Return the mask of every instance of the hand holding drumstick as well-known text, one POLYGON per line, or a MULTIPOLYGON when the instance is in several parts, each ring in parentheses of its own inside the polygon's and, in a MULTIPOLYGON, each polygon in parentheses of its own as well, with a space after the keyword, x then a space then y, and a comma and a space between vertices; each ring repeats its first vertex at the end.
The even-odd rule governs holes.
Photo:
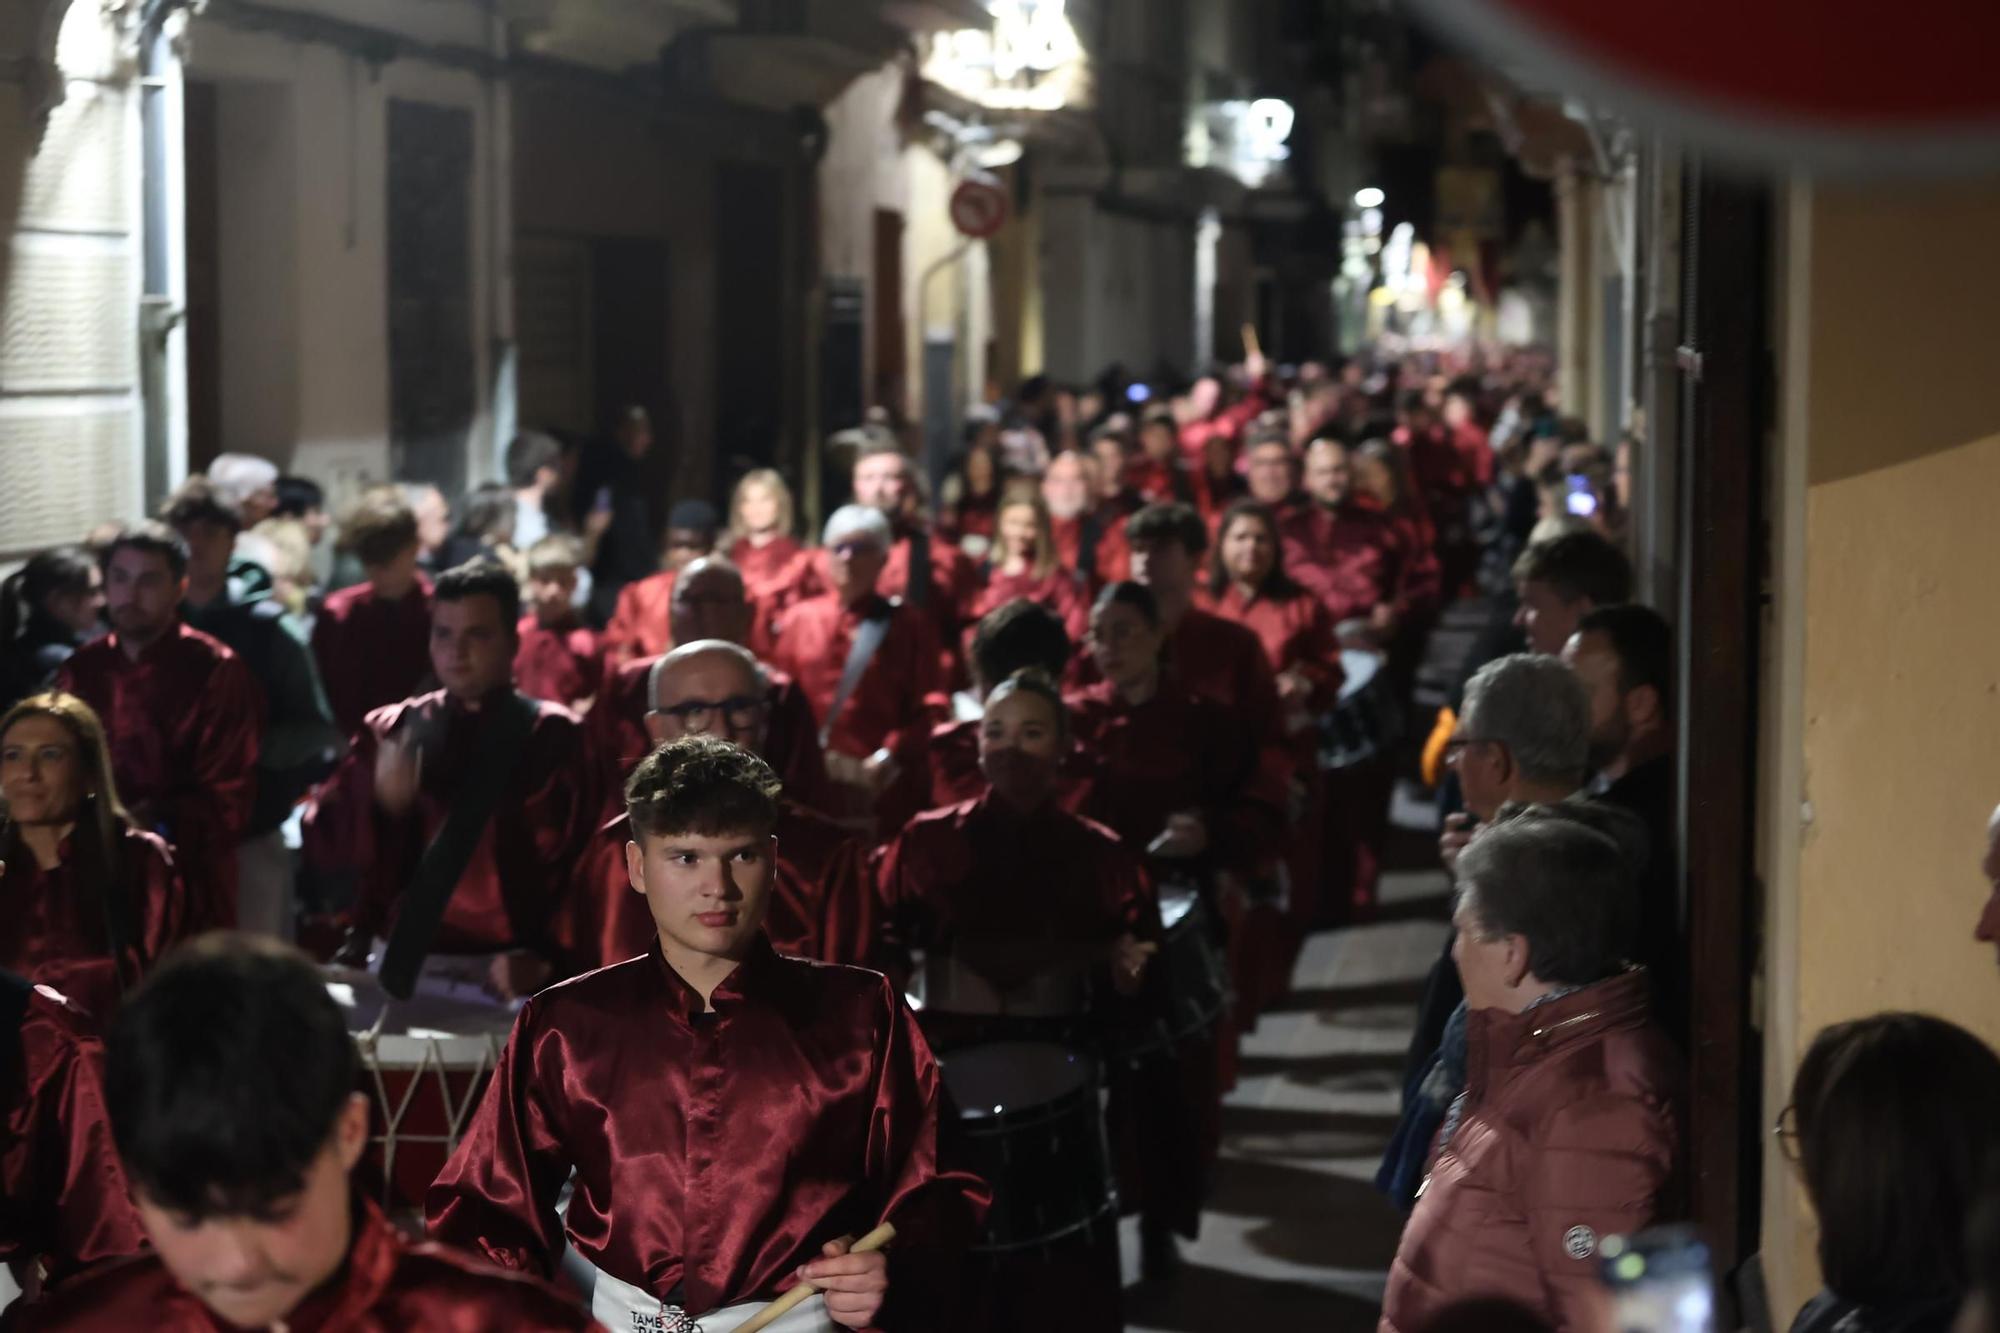
POLYGON ((845 1328, 867 1329, 882 1306, 887 1289, 886 1256, 880 1252, 896 1234, 893 1225, 885 1223, 850 1245, 845 1238, 829 1242, 823 1248, 823 1258, 806 1263, 798 1270, 801 1281, 738 1328, 737 1333, 759 1333, 819 1291, 824 1293, 829 1318, 845 1328))

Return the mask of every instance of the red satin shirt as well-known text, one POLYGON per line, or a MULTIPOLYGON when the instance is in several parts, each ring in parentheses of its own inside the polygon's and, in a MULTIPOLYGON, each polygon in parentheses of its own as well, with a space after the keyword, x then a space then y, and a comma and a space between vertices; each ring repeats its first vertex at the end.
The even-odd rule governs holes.
POLYGON ((402 598, 390 601, 379 598, 367 582, 329 593, 315 620, 311 643, 333 716, 344 736, 351 736, 362 727, 369 711, 419 694, 433 673, 429 653, 432 583, 420 574, 416 585, 402 598))
MULTIPOLYGON (((624 784, 635 767, 654 748, 644 720, 651 706, 650 673, 658 657, 647 657, 625 664, 609 674, 602 694, 585 718, 589 745, 599 769, 607 819, 624 811, 624 784)), ((761 752, 783 781, 788 798, 814 805, 825 779, 823 758, 812 704, 792 677, 766 666, 769 695, 765 741, 761 752)))
POLYGON ((657 657, 669 650, 674 644, 671 626, 671 599, 677 571, 665 570, 625 585, 619 592, 613 612, 602 634, 601 643, 607 668, 615 668, 640 657, 657 657))
POLYGON ((919 1275, 974 1239, 990 1196, 981 1182, 939 1164, 940 1073, 915 1020, 883 976, 862 970, 781 958, 760 935, 747 958, 712 992, 712 1013, 652 946, 646 954, 543 991, 525 1006, 465 1139, 428 1194, 430 1233, 515 1270, 551 1273, 564 1239, 602 1272, 700 1315, 734 1303, 769 1299, 795 1282, 795 1270, 837 1235, 862 1235, 886 1219, 897 1227, 882 1329, 943 1327, 906 1307, 919 1275), (564 1224, 554 1205, 574 1170, 574 1191, 564 1224))
POLYGON ((1211 845, 1209 860, 1228 869, 1253 870, 1283 845, 1286 791, 1261 759, 1255 739, 1227 709, 1164 679, 1153 699, 1132 706, 1107 683, 1094 684, 1070 700, 1074 733, 1098 756, 1098 772, 1082 812, 1114 831, 1131 847, 1142 852, 1164 830, 1168 815, 1193 809, 1205 817, 1211 845))
POLYGON ((1169 671, 1191 692, 1211 699, 1232 712, 1258 739, 1275 743, 1283 729, 1274 676, 1257 635, 1241 625, 1193 606, 1185 613, 1167 641, 1165 652, 1169 671))
POLYGON ((217 640, 179 623, 133 661, 125 655, 116 632, 83 646, 63 664, 57 686, 90 702, 106 726, 119 798, 143 826, 153 829, 171 843, 205 925, 225 929, 236 923, 237 847, 248 825, 255 796, 255 769, 264 723, 263 693, 237 656, 217 640))
POLYGON ((978 798, 916 816, 881 853, 875 878, 884 909, 911 943, 945 952, 998 986, 1007 987, 1067 963, 1089 976, 1100 973, 1110 945, 1124 933, 1150 939, 1158 934, 1157 900, 1137 857, 1111 830, 1050 803, 1028 814, 1013 809, 989 790, 978 798))
MULTIPOLYGON (((781 801, 773 892, 763 930, 779 954, 831 963, 867 965, 874 955, 877 920, 874 896, 866 872, 866 849, 849 830, 790 800, 781 801)), ((646 952, 657 932, 645 896, 631 887, 625 849, 632 836, 629 817, 621 814, 598 832, 579 863, 565 913, 570 951, 593 966, 608 966, 646 952)))
POLYGON ((1435 553, 1409 527, 1373 508, 1351 501, 1332 510, 1315 502, 1286 511, 1281 520, 1286 571, 1321 599, 1334 623, 1368 616, 1377 605, 1389 604, 1402 621, 1434 611, 1441 596, 1441 576, 1435 553))
MULTIPOLYGON (((52 1286, 59 1286, 90 1265, 139 1252, 144 1238, 114 1146, 104 1104, 101 1045, 87 1017, 50 988, 38 986, 28 990, 17 1036, 17 1058, 0 1059, 0 1263, 46 1261, 52 1286)), ((135 1329, 152 1327, 143 1320, 119 1327, 135 1329)), ((0 984, 19 985, 18 978, 6 978, 0 984)))
MULTIPOLYGON (((387 939, 424 849, 437 834, 478 757, 480 727, 493 710, 470 711, 442 689, 374 712, 341 765, 315 795, 306 820, 306 854, 322 868, 360 872, 352 924, 387 939), (419 796, 409 815, 395 819, 378 807, 373 796, 374 764, 382 739, 396 732, 421 741, 423 753, 419 796)), ((528 947, 554 959, 553 927, 574 861, 584 847, 601 809, 579 719, 560 705, 540 704, 518 765, 446 907, 433 947, 440 954, 476 954, 528 947)))
MULTIPOLYGON (((930 719, 923 700, 938 688, 939 653, 931 619, 905 603, 889 611, 879 597, 864 605, 867 614, 889 614, 892 619, 886 636, 831 727, 828 748, 860 759, 885 746, 896 752, 921 743, 930 719)), ((772 661, 801 685, 822 723, 833 703, 853 639, 865 616, 844 603, 838 594, 830 592, 794 607, 782 621, 772 661)))
POLYGON ((1260 597, 1246 600, 1233 584, 1218 596, 1204 589, 1197 591, 1196 606, 1238 624, 1254 633, 1274 674, 1297 670, 1313 683, 1313 690, 1305 705, 1312 712, 1324 711, 1336 702, 1343 677, 1333 623, 1323 604, 1304 590, 1283 599, 1260 597))
POLYGON ((523 617, 518 626, 519 647, 514 664, 515 686, 527 697, 570 706, 595 697, 603 686, 604 656, 596 634, 585 628, 553 629, 542 626, 533 615, 523 617))
POLYGON ((746 537, 739 538, 726 548, 726 558, 737 568, 743 579, 748 594, 753 601, 761 601, 780 590, 795 571, 794 564, 802 549, 800 542, 789 536, 779 536, 758 547, 746 537))
POLYGON ((99 1017, 109 1016, 124 991, 135 985, 171 946, 202 929, 202 923, 167 846, 155 835, 133 828, 120 840, 115 890, 123 897, 133 933, 114 959, 111 950, 101 885, 83 883, 73 835, 60 846, 61 863, 45 870, 25 846, 7 858, 4 872, 0 872, 0 966, 62 991, 99 1017))
MULTIPOLYGON (((1031 570, 1017 575, 1007 575, 996 570, 989 575, 987 584, 974 601, 970 619, 974 622, 1011 601, 1022 598, 1038 603, 1061 619, 1074 647, 1081 645, 1089 630, 1090 603, 1086 592, 1069 569, 1058 567, 1047 575, 1037 576, 1031 570)), ((969 651, 969 637, 973 627, 967 629, 969 651)))
MULTIPOLYGON (((527 1333, 605 1333, 578 1300, 529 1275, 503 1272, 437 1243, 410 1241, 390 1225, 373 1201, 357 1197, 355 1230, 346 1263, 332 1280, 307 1295, 282 1321, 287 1333, 388 1333, 392 1330, 422 1330, 426 1333, 482 1333, 499 1328, 527 1333)), ((140 1329, 170 1333, 230 1333, 233 1328, 175 1280, 156 1256, 150 1254, 115 1267, 34 1308, 21 1325, 24 1330, 73 1330, 77 1333, 129 1333, 140 1329)))
POLYGON ((1087 580, 1093 587, 1129 578, 1130 551, 1126 531, 1129 515, 1100 508, 1092 515, 1069 519, 1051 518, 1051 526, 1059 562, 1074 573, 1082 557, 1083 528, 1087 518, 1094 518, 1098 526, 1098 535, 1093 549, 1092 568, 1086 571, 1087 580))

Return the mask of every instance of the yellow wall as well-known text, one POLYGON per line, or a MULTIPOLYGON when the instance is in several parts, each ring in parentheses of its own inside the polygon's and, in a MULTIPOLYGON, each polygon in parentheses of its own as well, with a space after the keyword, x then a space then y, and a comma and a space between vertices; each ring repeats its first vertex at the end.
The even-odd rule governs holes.
MULTIPOLYGON (((2000 794, 2000 412, 2000 267, 1990 262, 1993 238, 2000 235, 2000 181, 1973 186, 1793 187, 1780 229, 1781 439, 1775 473, 1775 598, 1765 706, 1764 857, 1771 933, 1766 960, 1766 1102, 1776 1111, 1802 1048, 1826 1024, 1887 1009, 1914 1009, 1946 1016, 2000 1046, 2000 978, 1992 949, 1969 938, 1986 889, 1977 872, 1986 818, 2000 794)), ((1764 1248, 1776 1315, 1786 1318, 1815 1286, 1810 1221, 1786 1166, 1767 1152, 1764 1248)))

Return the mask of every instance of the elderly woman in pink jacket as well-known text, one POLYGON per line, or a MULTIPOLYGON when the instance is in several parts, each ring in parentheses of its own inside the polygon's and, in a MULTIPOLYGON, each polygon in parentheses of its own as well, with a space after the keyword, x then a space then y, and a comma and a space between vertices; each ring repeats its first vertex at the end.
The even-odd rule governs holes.
POLYGON ((1389 1277, 1380 1333, 1422 1333, 1438 1313, 1459 1302, 1498 1297, 1532 1311, 1562 1333, 1580 1333, 1591 1326, 1600 1245, 1607 1236, 1633 1233, 1670 1214, 1680 1135, 1677 1107, 1683 1078, 1680 1057, 1649 1016, 1647 977, 1627 964, 1637 920, 1637 893, 1625 858, 1612 838, 1556 807, 1542 805, 1487 830, 1460 854, 1454 954, 1470 1007, 1466 1090, 1446 1116, 1389 1277))

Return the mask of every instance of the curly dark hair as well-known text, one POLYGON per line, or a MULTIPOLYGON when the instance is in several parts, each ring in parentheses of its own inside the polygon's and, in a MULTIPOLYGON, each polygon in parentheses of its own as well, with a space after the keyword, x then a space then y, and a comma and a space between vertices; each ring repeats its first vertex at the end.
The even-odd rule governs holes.
POLYGON ((1153 503, 1134 514, 1127 524, 1127 539, 1132 546, 1148 545, 1163 541, 1178 542, 1193 558, 1202 555, 1209 545, 1207 528, 1196 510, 1190 505, 1180 502, 1153 503))
POLYGON ((625 785, 626 805, 635 831, 655 837, 689 833, 710 836, 746 830, 769 832, 777 822, 782 783, 770 766, 753 752, 713 736, 690 736, 659 746, 640 763, 625 785))

